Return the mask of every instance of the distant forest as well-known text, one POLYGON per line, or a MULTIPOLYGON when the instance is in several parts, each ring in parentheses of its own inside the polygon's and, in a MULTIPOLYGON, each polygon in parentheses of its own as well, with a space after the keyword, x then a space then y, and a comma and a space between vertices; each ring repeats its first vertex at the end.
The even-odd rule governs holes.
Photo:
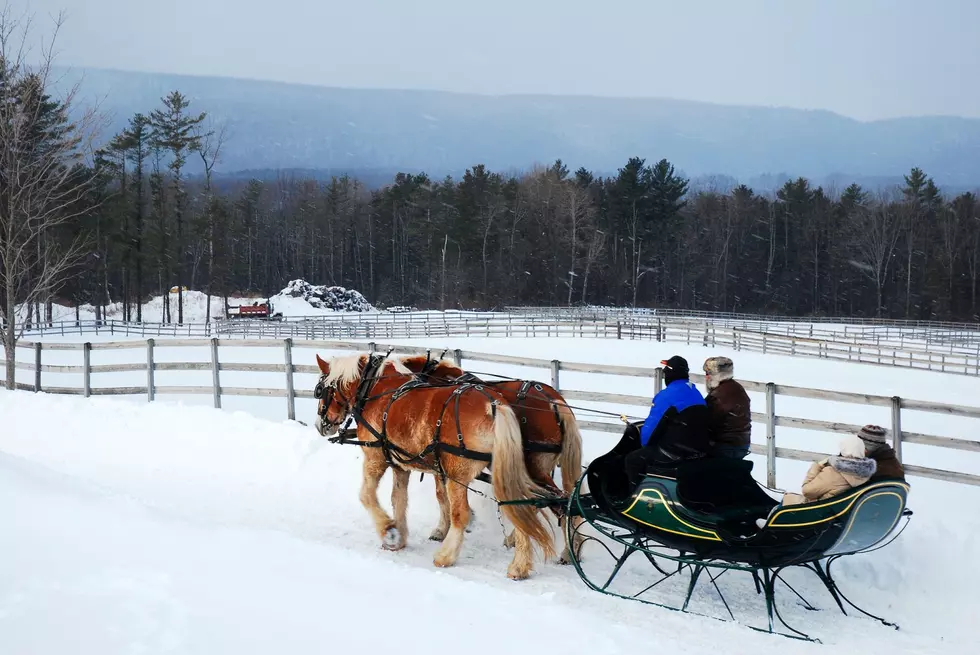
MULTIPOLYGON (((867 192, 855 183, 834 194, 799 177, 766 197, 743 185, 728 192, 693 191, 667 160, 628 159, 615 176, 599 177, 582 168, 573 171, 561 161, 514 177, 475 165, 459 178, 432 179, 424 174, 398 174, 383 188, 373 189, 350 175, 324 180, 285 172, 273 180, 215 180, 214 170, 220 167, 223 135, 177 91, 148 113, 136 115, 89 166, 78 166, 92 182, 82 202, 90 204, 71 225, 45 235, 44 247, 57 250, 59 240, 86 236, 86 256, 52 298, 73 304, 125 302, 131 320, 160 320, 139 315, 139 301, 177 285, 222 296, 250 293, 272 295, 293 278, 357 289, 376 305, 411 305, 421 308, 493 309, 511 305, 606 305, 745 312, 801 316, 854 316, 977 321, 977 282, 980 277, 980 205, 974 192, 946 198, 926 172, 913 168, 891 195, 867 192), (190 158, 203 165, 206 175, 189 179, 183 171, 190 158)), ((52 124, 69 119, 52 104, 52 124)), ((182 320, 181 307, 174 306, 169 321, 182 320)), ((49 126, 46 138, 58 139, 58 128, 49 126)))

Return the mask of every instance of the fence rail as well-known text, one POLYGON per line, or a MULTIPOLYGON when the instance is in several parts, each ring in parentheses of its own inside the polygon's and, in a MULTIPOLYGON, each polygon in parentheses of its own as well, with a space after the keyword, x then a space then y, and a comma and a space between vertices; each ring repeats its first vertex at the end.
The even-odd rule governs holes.
MULTIPOLYGON (((980 323, 960 323, 852 318, 807 318, 661 309, 653 310, 603 307, 512 307, 503 312, 464 311, 460 310, 393 312, 384 311, 337 313, 284 317, 282 321, 302 323, 346 322, 361 323, 408 323, 423 324, 446 320, 451 322, 514 319, 544 322, 562 320, 613 321, 646 325, 666 321, 673 323, 692 322, 730 328, 739 327, 780 334, 813 337, 857 338, 862 340, 921 341, 938 344, 951 343, 973 345, 980 343, 980 323)), ((199 336, 211 336, 252 321, 248 319, 215 319, 208 323, 178 325, 171 323, 127 323, 111 319, 97 322, 90 320, 74 320, 35 323, 26 329, 32 334, 49 333, 69 334, 98 328, 121 331, 138 329, 159 336, 197 332, 199 336)))
POLYGON ((855 317, 801 317, 693 310, 684 310, 664 308, 627 308, 600 306, 566 307, 528 306, 509 306, 504 309, 510 313, 536 315, 553 315, 559 313, 578 316, 585 315, 690 318, 706 320, 758 323, 786 323, 858 325, 874 327, 909 328, 920 330, 954 330, 970 332, 980 332, 980 322, 958 322, 923 320, 855 317))
POLYGON ((731 348, 736 351, 818 358, 980 376, 980 344, 968 346, 950 341, 942 344, 859 333, 827 332, 811 326, 801 334, 751 327, 731 327, 686 319, 659 318, 654 321, 628 322, 598 319, 496 315, 481 318, 429 315, 427 323, 410 320, 379 321, 324 318, 278 322, 241 320, 188 325, 140 324, 117 322, 83 322, 78 325, 53 325, 39 335, 104 334, 132 337, 206 338, 219 336, 261 340, 268 339, 372 340, 450 337, 579 337, 642 340, 731 348))
MULTIPOLYGON (((61 343, 21 342, 18 347, 33 351, 32 361, 17 361, 16 369, 33 372, 33 384, 17 383, 18 389, 80 395, 144 395, 151 402, 159 395, 176 394, 212 395, 215 408, 220 408, 222 396, 243 396, 284 398, 287 419, 296 419, 296 398, 311 399, 313 390, 295 389, 294 374, 318 374, 317 366, 293 364, 292 349, 299 347, 346 351, 373 351, 390 349, 397 354, 416 354, 440 348, 412 347, 373 343, 352 343, 348 341, 296 340, 288 337, 279 341, 264 339, 251 340, 189 339, 126 341, 102 343, 61 343), (282 363, 221 362, 220 353, 222 347, 280 348, 283 356, 282 363), (222 383, 221 373, 232 372, 282 373, 282 387, 228 387, 222 383), (159 371, 212 371, 211 385, 156 385, 155 373, 159 371), (208 362, 156 362, 155 355, 157 348, 199 347, 211 349, 208 362), (145 363, 92 364, 92 351, 119 349, 145 349, 145 363), (146 384, 115 387, 92 387, 92 376, 119 372, 144 372, 146 384), (50 365, 42 362, 45 350, 74 350, 83 352, 83 365, 50 365), (82 386, 51 386, 43 384, 43 373, 81 373, 82 386)), ((753 423, 765 425, 766 444, 753 444, 752 453, 766 456, 768 485, 775 486, 777 459, 806 461, 825 457, 824 453, 789 449, 777 446, 776 433, 782 427, 832 433, 855 433, 861 426, 826 420, 809 419, 776 414, 776 406, 779 396, 891 408, 891 439, 897 455, 901 461, 903 444, 918 444, 960 452, 980 452, 980 441, 911 432, 902 429, 902 411, 909 410, 952 416, 980 418, 980 408, 892 397, 814 389, 740 379, 746 390, 765 393, 764 411, 752 414, 753 423)), ((551 383, 569 401, 584 401, 643 407, 649 407, 649 397, 570 388, 561 384, 562 371, 620 376, 653 378, 655 391, 662 387, 662 368, 619 366, 529 358, 455 349, 451 354, 457 362, 518 365, 550 370, 551 383)), ((963 484, 980 485, 980 475, 927 467, 903 462, 909 474, 963 484)), ((582 430, 620 434, 623 428, 619 423, 581 420, 582 430)), ((692 372, 692 381, 703 383, 703 376, 692 372)))

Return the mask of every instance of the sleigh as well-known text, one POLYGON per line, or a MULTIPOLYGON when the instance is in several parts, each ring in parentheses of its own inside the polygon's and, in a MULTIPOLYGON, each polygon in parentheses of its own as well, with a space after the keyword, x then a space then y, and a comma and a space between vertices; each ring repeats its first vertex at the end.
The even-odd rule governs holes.
POLYGON ((844 614, 845 605, 894 628, 898 627, 856 606, 840 591, 830 569, 838 558, 882 548, 899 535, 912 513, 906 507, 909 485, 901 480, 875 480, 828 500, 783 507, 751 477, 752 461, 714 458, 651 465, 637 484, 628 483, 623 468, 623 457, 639 446, 639 424, 628 425, 620 442, 609 452, 593 461, 568 497, 567 514, 585 519, 576 526, 566 521, 567 538, 578 537, 584 543, 596 544, 583 559, 581 548, 572 552, 572 562, 581 579, 595 591, 687 612, 698 583, 711 584, 731 619, 736 620, 717 581, 726 572, 739 571, 751 574, 757 594, 763 595, 768 626, 755 629, 813 641, 809 636, 786 623, 776 606, 776 587, 779 580, 802 600, 807 610, 814 607, 780 576, 792 567, 805 568, 817 575, 844 614), (668 580, 688 575, 685 595, 680 605, 649 599, 650 592, 668 580), (637 554, 646 560, 645 567, 653 579, 643 576, 642 586, 618 580, 629 557, 637 554), (759 529, 756 520, 765 519, 765 526, 759 529), (777 620, 788 632, 777 630, 777 620))

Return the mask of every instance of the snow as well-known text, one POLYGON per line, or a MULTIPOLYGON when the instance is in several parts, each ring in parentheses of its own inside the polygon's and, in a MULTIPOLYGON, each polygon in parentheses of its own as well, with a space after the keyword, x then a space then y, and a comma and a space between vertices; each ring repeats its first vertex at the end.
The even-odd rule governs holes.
MULTIPOLYGON (((410 483, 410 547, 399 553, 383 552, 357 497, 361 455, 355 448, 328 444, 309 427, 286 421, 284 399, 223 396, 223 410, 210 409, 211 396, 161 396, 151 405, 142 398, 86 398, 0 391, 0 503, 5 535, 0 548, 0 652, 126 652, 322 652, 323 643, 363 650, 360 640, 377 628, 372 612, 383 592, 386 629, 393 635, 418 633, 418 616, 439 617, 444 643, 460 643, 477 654, 505 646, 477 636, 506 629, 521 653, 534 647, 619 652, 656 646, 679 652, 803 652, 815 647, 757 634, 741 627, 604 597, 585 588, 572 569, 540 562, 531 580, 514 584, 503 575, 511 555, 500 546, 502 535, 492 503, 470 494, 478 520, 455 569, 437 570, 430 564, 436 545, 425 538, 438 518, 430 476, 410 483)), ((980 571, 968 564, 977 556, 980 489, 910 476, 912 524, 895 543, 877 553, 844 559, 838 566, 841 585, 856 601, 902 625, 899 633, 862 618, 840 616, 816 580, 791 575, 790 583, 826 612, 804 612, 791 601, 784 609, 794 623, 825 641, 858 652, 970 652, 980 571)), ((655 367, 660 360, 681 353, 695 371, 707 355, 730 355, 741 379, 973 405, 980 391, 980 379, 968 376, 671 344, 574 338, 460 338, 401 340, 402 344, 560 360, 655 367)), ((855 423, 891 424, 887 408, 777 397, 778 414, 855 423)), ((561 372, 562 387, 648 396, 654 390, 651 379, 561 372)), ((903 410, 904 429, 973 439, 977 420, 903 410)), ((980 455, 906 444, 906 462, 977 473, 980 455)), ((726 595, 737 616, 758 625, 764 614, 750 583, 726 575, 726 595)), ((834 435, 779 427, 778 445, 830 453, 838 441, 834 435)), ((231 339, 220 351, 223 362, 282 363, 282 347, 235 347, 231 339)), ((282 374, 221 372, 222 386, 283 388, 282 374)), ((157 362, 209 361, 209 348, 168 347, 158 338, 157 362)), ((548 370, 464 361, 466 369, 550 380, 548 370)), ((158 371, 157 385, 210 385, 210 371, 158 371)), ((92 350, 93 365, 146 361, 143 349, 92 350)), ((777 483, 796 491, 807 464, 779 459, 777 483)), ((94 387, 143 384, 143 372, 93 374, 94 387)), ((588 408, 645 415, 646 407, 575 402, 580 419, 593 420, 588 408)), ((614 435, 585 432, 586 461, 611 447, 614 435)), ((81 364, 80 351, 45 350, 45 364, 81 364)), ((293 347, 294 363, 305 364, 341 351, 293 347)), ((715 596, 702 589, 691 608, 721 616, 715 596)), ((80 385, 79 374, 44 373, 45 385, 80 385)), ((123 337, 107 334, 47 338, 51 341, 121 341, 123 337)), ((312 424, 314 401, 299 399, 296 418, 312 424)), ((296 388, 312 388, 316 376, 296 374, 296 388)), ((639 578, 645 570, 634 562, 623 574, 639 578)), ((757 479, 764 479, 764 460, 755 456, 757 479)), ((661 598, 674 602, 682 591, 675 586, 661 598)), ((764 443, 764 429, 756 424, 753 440, 764 443)), ((432 648, 409 640, 408 652, 432 648)), ((757 412, 764 399, 752 393, 757 412)), ((378 495, 388 495, 387 478, 378 495)))
MULTIPOLYGON (((652 367, 676 353, 686 357, 696 372, 707 356, 724 355, 733 358, 737 378, 765 383, 879 395, 972 406, 980 395, 980 377, 811 358, 738 352, 726 347, 708 348, 671 343, 587 338, 528 338, 432 337, 394 340, 398 344, 432 348, 435 355, 448 348, 460 348, 469 353, 502 353, 546 360, 652 367)), ((890 408, 805 399, 776 395, 777 415, 860 424, 873 423, 891 427, 890 408)), ((653 380, 637 377, 561 372, 562 389, 608 392, 648 397, 654 393, 653 380)), ((904 431, 976 440, 978 420, 902 409, 904 431)), ((980 472, 980 453, 905 443, 904 456, 908 463, 963 472, 980 472)), ((777 442, 778 446, 831 454, 839 438, 831 433, 779 426, 777 442)), ((269 348, 236 347, 233 339, 222 339, 219 357, 222 362, 283 364, 282 342, 269 340, 269 348)), ((285 401, 281 398, 234 396, 223 396, 222 406, 271 419, 285 418, 285 401)), ((650 405, 620 405, 576 400, 573 404, 582 419, 617 422, 616 416, 592 415, 593 411, 623 413, 638 419, 645 417, 650 405)), ((157 362, 210 362, 210 351, 204 339, 201 347, 165 347, 169 339, 157 337, 154 357, 157 362)), ((221 386, 285 389, 283 374, 221 371, 221 386)), ((550 381, 550 369, 486 363, 463 358, 466 370, 550 381)), ((157 371, 155 381, 158 386, 211 386, 211 370, 193 371, 157 371)), ((145 349, 92 350, 91 365, 146 363, 145 349)), ((144 372, 93 373, 92 388, 146 385, 144 372)), ((781 488, 796 490, 807 464, 779 459, 777 483, 781 488)), ((298 341, 293 346, 293 364, 314 366, 316 352, 325 357, 350 351, 309 348, 298 341)), ((51 335, 42 340, 52 342, 145 341, 104 333, 97 335, 51 335)), ((82 365, 82 351, 44 350, 44 365, 82 365)), ((44 372, 41 385, 82 387, 81 374, 44 372)), ((587 457, 601 454, 611 438, 610 434, 588 433, 585 445, 587 457)), ((314 410, 313 400, 297 399, 297 417, 307 421, 314 410)), ((295 388, 311 390, 317 381, 313 374, 296 374, 295 388)), ((211 395, 165 396, 191 404, 211 404, 211 395)), ((762 392, 748 392, 756 413, 766 405, 762 392)), ((753 437, 754 443, 765 444, 765 426, 756 422, 753 437)), ((18 349, 17 358, 25 363, 34 361, 31 349, 18 349)), ((18 382, 33 383, 33 373, 28 370, 17 370, 18 382)), ((764 468, 763 458, 756 457, 757 467, 764 468)))
MULTIPOLYGON (((208 295, 202 291, 186 290, 182 293, 184 309, 184 323, 204 323, 207 317, 208 295)), ((144 323, 163 323, 164 313, 164 296, 154 296, 148 301, 142 304, 142 316, 144 323)), ((76 321, 75 308, 54 303, 52 310, 52 322, 76 321)), ((123 305, 120 301, 106 306, 104 319, 120 321, 124 320, 123 305)), ((212 320, 223 317, 225 313, 223 296, 210 296, 211 316, 212 320)), ((80 306, 78 318, 83 321, 94 321, 96 317, 95 307, 90 304, 80 306)), ((170 308, 172 321, 177 322, 178 312, 178 294, 174 291, 170 296, 170 308)), ((260 298, 250 296, 229 298, 229 305, 250 304, 260 298)), ((18 322, 22 322, 26 314, 26 306, 18 306, 18 322)), ((44 318, 44 309, 42 305, 41 311, 42 319, 44 318)), ((132 314, 135 318, 135 307, 132 314)))
POLYGON ((361 293, 355 290, 350 290, 340 286, 313 285, 303 279, 297 279, 289 282, 281 292, 270 299, 278 311, 286 315, 310 315, 317 313, 308 310, 325 310, 335 312, 367 312, 375 310, 361 293), (305 314, 294 313, 300 307, 305 314), (299 300, 303 301, 306 305, 295 303, 299 300))
MULTIPOLYGON (((430 561, 438 545, 425 539, 437 516, 431 476, 410 481, 409 547, 397 554, 381 550, 369 519, 358 503, 360 450, 330 444, 299 423, 259 419, 247 413, 160 401, 149 404, 114 398, 83 398, 0 391, 0 497, 5 537, 0 543, 0 651, 15 653, 172 653, 364 652, 376 649, 379 638, 408 653, 432 652, 434 641, 477 654, 501 652, 641 652, 650 648, 679 653, 817 653, 820 646, 757 633, 744 627, 607 597, 588 590, 571 568, 538 561, 532 579, 517 584, 504 576, 510 553, 501 546, 502 532, 491 502, 471 494, 477 521, 455 568, 437 570, 430 561)), ((912 506, 917 512, 908 530, 886 550, 845 561, 837 577, 852 597, 902 624, 899 633, 861 617, 840 615, 815 579, 790 577, 791 583, 824 612, 805 612, 785 593, 780 610, 832 647, 868 653, 973 653, 972 624, 980 572, 969 564, 976 552, 976 489, 913 482, 912 506)), ((759 624, 763 607, 748 581, 731 574, 720 580, 736 615, 759 624)), ((695 594, 691 609, 707 612, 718 604, 707 587, 695 594)), ((390 489, 386 478, 378 495, 384 500, 390 489)))
MULTIPOLYGON (((276 312, 288 317, 314 316, 323 314, 377 312, 358 291, 336 286, 315 286, 303 280, 292 280, 282 291, 271 298, 276 312)), ((208 317, 208 296, 205 292, 194 290, 183 290, 183 313, 184 323, 204 323, 208 317)), ((148 323, 161 323, 164 318, 164 296, 158 295, 142 304, 142 319, 148 323)), ((75 308, 55 303, 52 307, 52 322, 76 321, 75 308)), ((225 308, 223 296, 210 296, 210 320, 225 318, 225 308)), ((106 305, 104 319, 120 321, 124 320, 123 305, 120 301, 106 305)), ((95 306, 85 303, 79 309, 77 318, 83 321, 94 321, 96 317, 95 306)), ((229 297, 229 306, 248 304, 267 299, 254 294, 240 297, 229 297)), ((178 322, 178 293, 170 292, 171 322, 178 322)), ((24 322, 27 315, 27 307, 22 305, 17 308, 18 322, 24 322)), ((40 313, 44 319, 44 309, 42 305, 40 313)))

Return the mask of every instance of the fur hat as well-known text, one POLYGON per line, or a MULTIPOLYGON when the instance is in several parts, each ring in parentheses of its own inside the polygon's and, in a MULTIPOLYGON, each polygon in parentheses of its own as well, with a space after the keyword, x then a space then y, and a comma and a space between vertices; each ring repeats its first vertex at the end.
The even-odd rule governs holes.
POLYGON ((706 375, 710 377, 708 384, 709 387, 715 387, 721 382, 733 378, 733 363, 731 359, 726 357, 719 356, 706 359, 703 365, 703 370, 706 375))
POLYGON ((689 379, 689 366, 687 361, 682 357, 676 355, 667 360, 662 360, 661 364, 664 368, 664 380, 666 384, 679 380, 685 380, 689 379))
POLYGON ((866 448, 864 442, 855 435, 846 435, 841 440, 839 446, 839 452, 841 456, 858 459, 866 457, 866 448))
POLYGON ((882 444, 886 443, 886 437, 887 431, 883 427, 871 424, 863 426, 856 436, 865 441, 882 444))

